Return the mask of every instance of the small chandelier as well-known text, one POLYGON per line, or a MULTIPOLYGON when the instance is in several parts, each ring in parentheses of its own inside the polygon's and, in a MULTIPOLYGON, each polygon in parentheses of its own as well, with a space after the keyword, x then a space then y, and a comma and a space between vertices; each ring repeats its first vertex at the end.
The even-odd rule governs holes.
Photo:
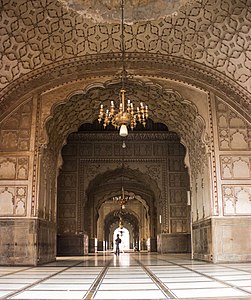
POLYGON ((109 124, 120 130, 119 133, 120 136, 125 137, 128 135, 128 131, 127 126, 129 126, 132 130, 136 127, 137 123, 142 124, 145 128, 146 124, 146 121, 148 117, 148 106, 140 102, 140 106, 137 106, 135 110, 132 100, 128 100, 126 105, 125 95, 126 91, 124 87, 124 82, 127 76, 127 73, 125 69, 125 56, 124 33, 124 0, 121 0, 121 10, 122 14, 121 31, 122 31, 121 38, 122 65, 122 70, 121 79, 122 87, 120 90, 119 101, 119 105, 118 109, 115 108, 114 101, 111 101, 110 108, 105 110, 102 103, 100 106, 100 110, 98 120, 100 124, 103 120, 103 125, 105 129, 109 124))
MULTIPOLYGON (((122 216, 120 216, 119 221, 119 227, 122 231, 123 227, 123 221, 122 216)), ((121 230, 121 234, 122 236, 122 232, 121 230)))
POLYGON ((126 196, 124 190, 123 186, 122 185, 121 191, 121 195, 117 196, 115 196, 113 197, 113 201, 119 204, 121 209, 123 209, 121 210, 125 209, 125 206, 129 200, 133 200, 134 198, 134 196, 126 196))

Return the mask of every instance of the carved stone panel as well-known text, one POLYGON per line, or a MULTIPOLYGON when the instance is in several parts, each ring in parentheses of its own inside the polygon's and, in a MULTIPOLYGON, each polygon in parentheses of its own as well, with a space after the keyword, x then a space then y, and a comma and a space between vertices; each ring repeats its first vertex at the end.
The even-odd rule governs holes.
POLYGON ((180 189, 170 189, 169 191, 170 195, 169 200, 170 198, 170 203, 173 204, 186 204, 187 202, 187 191, 183 189, 182 190, 180 189))
POLYGON ((28 179, 28 175, 29 163, 28 157, 11 157, 9 156, 3 157, 4 156, 0 157, 0 179, 11 180, 26 180, 28 179))
POLYGON ((225 104, 218 99, 216 103, 217 113, 217 120, 219 143, 219 149, 222 150, 240 151, 241 150, 251 150, 251 128, 248 124, 242 117, 232 110, 225 104))
POLYGON ((72 188, 76 187, 77 181, 76 174, 74 173, 63 173, 59 178, 59 186, 67 188, 72 188))
POLYGON ((222 188, 223 199, 224 211, 224 215, 251 215, 251 185, 223 185, 222 188))
POLYGON ((220 156, 221 166, 221 178, 224 179, 251 179, 251 156, 220 156))
POLYGON ((177 219, 172 219, 171 222, 171 232, 174 233, 186 233, 187 231, 187 220, 177 219))
POLYGON ((76 231, 76 220, 74 219, 58 219, 58 234, 64 234, 75 233, 76 231))
POLYGON ((27 186, 0 186, 0 216, 26 216, 27 204, 27 186))
POLYGON ((168 161, 169 163, 169 171, 174 172, 180 172, 185 171, 185 167, 184 160, 179 156, 171 156, 168 161))
POLYGON ((16 111, 11 114, 7 119, 7 120, 2 123, 0 127, 0 137, 1 151, 25 151, 29 150, 30 146, 31 121, 32 111, 32 101, 24 104, 16 111))
POLYGON ((169 183, 170 187, 186 187, 186 185, 187 179, 185 174, 183 173, 170 173, 169 176, 169 183))
POLYGON ((58 199, 59 203, 66 204, 72 204, 76 203, 76 190, 72 190, 60 189, 60 191, 58 193, 58 199))
POLYGON ((171 206, 170 207, 170 217, 175 218, 187 218, 187 206, 183 206, 173 205, 171 206))

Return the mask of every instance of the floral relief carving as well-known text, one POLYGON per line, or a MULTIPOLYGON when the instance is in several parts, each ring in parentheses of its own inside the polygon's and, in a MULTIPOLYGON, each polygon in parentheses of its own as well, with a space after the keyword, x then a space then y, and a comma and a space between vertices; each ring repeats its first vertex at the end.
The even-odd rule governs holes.
POLYGON ((151 164, 152 165, 146 165, 146 170, 147 168, 146 174, 147 174, 153 179, 157 182, 161 182, 161 172, 162 168, 160 164, 159 165, 155 165, 151 164))

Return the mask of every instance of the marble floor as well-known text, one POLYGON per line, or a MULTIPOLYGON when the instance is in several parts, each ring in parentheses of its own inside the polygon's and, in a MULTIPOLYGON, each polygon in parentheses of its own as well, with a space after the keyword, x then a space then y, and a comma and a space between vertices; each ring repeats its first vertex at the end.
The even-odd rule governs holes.
POLYGON ((75 257, 59 258, 54 262, 37 267, 18 266, 12 267, 0 266, 0 299, 72 299, 196 299, 251 299, 251 263, 212 264, 199 261, 193 261, 186 255, 166 255, 143 253, 121 253, 120 257, 110 253, 99 253, 99 254, 82 257, 75 257))

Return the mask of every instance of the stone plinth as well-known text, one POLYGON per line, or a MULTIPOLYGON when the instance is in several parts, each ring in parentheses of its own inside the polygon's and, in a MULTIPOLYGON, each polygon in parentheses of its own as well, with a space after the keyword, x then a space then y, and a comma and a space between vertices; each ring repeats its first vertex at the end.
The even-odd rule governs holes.
POLYGON ((79 235, 71 234, 73 235, 67 234, 69 235, 58 235, 57 238, 57 255, 60 256, 77 256, 84 255, 88 254, 88 236, 84 234, 77 234, 79 235))
POLYGON ((147 250, 150 252, 157 252, 157 239, 155 238, 149 238, 147 241, 147 250))
POLYGON ((193 245, 193 258, 195 259, 207 261, 212 261, 212 226, 211 219, 206 219, 208 220, 203 220, 199 222, 194 223, 192 227, 193 245))
POLYGON ((191 244, 190 239, 191 241, 191 235, 189 234, 171 234, 163 233, 158 235, 157 240, 157 248, 158 252, 163 253, 187 253, 191 251, 191 244))
POLYGON ((231 262, 251 262, 251 218, 236 218, 228 218, 212 219, 213 254, 212 259, 214 263, 231 262))
POLYGON ((97 251, 96 240, 95 238, 89 238, 89 250, 88 248, 89 253, 95 253, 97 251))
POLYGON ((14 219, 0 219, 0 265, 37 265, 55 260, 56 255, 55 250, 56 241, 55 240, 55 225, 49 222, 36 219, 14 219))

